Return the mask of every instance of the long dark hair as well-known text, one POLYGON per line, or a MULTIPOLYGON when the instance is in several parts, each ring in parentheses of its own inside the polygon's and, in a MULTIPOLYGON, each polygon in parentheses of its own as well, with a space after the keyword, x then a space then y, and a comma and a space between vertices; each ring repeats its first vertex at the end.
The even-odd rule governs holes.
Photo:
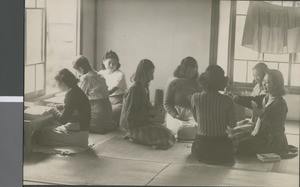
POLYGON ((130 79, 132 82, 139 83, 144 84, 142 85, 148 84, 148 79, 147 74, 150 70, 155 69, 155 67, 152 61, 148 59, 142 59, 139 63, 137 67, 136 72, 132 75, 130 79))
POLYGON ((277 97, 280 96, 282 96, 286 94, 287 90, 284 85, 284 79, 282 73, 278 70, 274 69, 270 69, 265 73, 269 76, 273 83, 275 88, 274 92, 272 93, 271 94, 277 97))
POLYGON ((189 56, 185 58, 181 61, 181 63, 175 70, 173 74, 174 77, 181 78, 186 78, 186 73, 185 73, 187 68, 189 67, 196 68, 197 71, 196 72, 194 76, 193 75, 193 79, 197 79, 199 75, 198 72, 198 64, 196 60, 192 57, 189 56))

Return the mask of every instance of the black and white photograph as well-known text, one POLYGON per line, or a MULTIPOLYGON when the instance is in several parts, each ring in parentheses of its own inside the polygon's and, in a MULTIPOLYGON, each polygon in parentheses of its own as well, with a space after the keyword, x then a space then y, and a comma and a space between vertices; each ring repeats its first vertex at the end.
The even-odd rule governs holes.
POLYGON ((281 186, 298 187, 299 181, 300 72, 300 1, 182 0, 24 0, 24 65, 23 146, 22 185, 31 185, 164 186, 281 186))

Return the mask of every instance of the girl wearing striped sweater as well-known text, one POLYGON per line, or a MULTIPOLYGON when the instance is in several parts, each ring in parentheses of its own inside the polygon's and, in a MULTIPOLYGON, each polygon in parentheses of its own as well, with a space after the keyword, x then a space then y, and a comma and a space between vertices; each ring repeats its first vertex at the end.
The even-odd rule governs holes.
POLYGON ((224 76, 224 71, 219 65, 211 65, 206 70, 199 78, 200 85, 202 86, 203 92, 194 94, 192 97, 191 102, 193 110, 194 119, 198 122, 198 132, 192 146, 192 155, 202 162, 210 164, 216 164, 233 161, 234 155, 234 151, 232 141, 226 134, 227 126, 234 127, 236 123, 235 115, 234 102, 229 96, 218 93, 223 90, 227 84, 228 78, 224 76))

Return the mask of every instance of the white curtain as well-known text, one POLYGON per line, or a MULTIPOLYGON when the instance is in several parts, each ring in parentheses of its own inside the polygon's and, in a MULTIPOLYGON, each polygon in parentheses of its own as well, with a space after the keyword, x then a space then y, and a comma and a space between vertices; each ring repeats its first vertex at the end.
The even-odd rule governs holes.
POLYGON ((247 47, 262 53, 284 54, 285 53, 295 53, 300 52, 300 8, 296 7, 285 7, 271 4, 266 2, 256 1, 250 1, 245 24, 242 42, 242 46, 247 47))

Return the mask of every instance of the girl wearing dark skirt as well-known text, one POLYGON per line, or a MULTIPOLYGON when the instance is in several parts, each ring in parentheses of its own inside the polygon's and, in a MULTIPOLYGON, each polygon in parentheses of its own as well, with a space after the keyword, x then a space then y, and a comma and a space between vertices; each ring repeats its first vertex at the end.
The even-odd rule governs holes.
POLYGON ((224 76, 224 71, 219 65, 211 65, 206 69, 205 73, 201 74, 199 81, 204 92, 194 94, 192 97, 191 102, 193 110, 194 119, 198 122, 198 132, 192 146, 192 155, 200 161, 209 164, 219 164, 233 161, 234 157, 234 151, 232 141, 226 134, 227 126, 234 127, 236 123, 235 115, 234 102, 229 96, 220 93, 218 92, 224 90, 228 80, 228 78, 224 76))
POLYGON ((157 149, 169 149, 175 143, 176 139, 172 132, 161 124, 154 123, 155 115, 155 110, 150 102, 149 95, 149 84, 152 79, 153 81, 154 68, 155 68, 152 62, 147 59, 141 60, 133 77, 134 84, 125 92, 123 106, 121 115, 120 124, 121 128, 125 130, 127 134, 123 137, 132 141, 132 142, 151 146, 157 149))
POLYGON ((285 123, 286 117, 288 110, 287 105, 283 97, 282 97, 285 93, 284 80, 282 75, 280 71, 272 69, 267 72, 263 82, 263 88, 267 95, 262 95, 254 97, 248 96, 235 96, 234 99, 237 103, 245 107, 249 108, 253 108, 253 113, 259 117, 259 128, 257 134, 248 135, 245 139, 238 142, 237 150, 237 154, 241 155, 250 156, 255 156, 260 153, 275 153, 279 155, 283 158, 287 158, 296 156, 299 149, 288 144, 287 139, 285 133, 285 123), (259 107, 253 107, 253 100, 259 107))
POLYGON ((90 103, 87 97, 81 89, 77 85, 78 80, 76 78, 70 71, 66 69, 61 69, 55 78, 59 89, 62 91, 67 91, 65 96, 64 103, 62 111, 55 107, 51 108, 48 112, 51 113, 55 121, 55 125, 45 127, 38 130, 33 134, 33 138, 38 144, 43 145, 52 146, 56 145, 63 146, 88 146, 89 129, 91 113, 90 103))

